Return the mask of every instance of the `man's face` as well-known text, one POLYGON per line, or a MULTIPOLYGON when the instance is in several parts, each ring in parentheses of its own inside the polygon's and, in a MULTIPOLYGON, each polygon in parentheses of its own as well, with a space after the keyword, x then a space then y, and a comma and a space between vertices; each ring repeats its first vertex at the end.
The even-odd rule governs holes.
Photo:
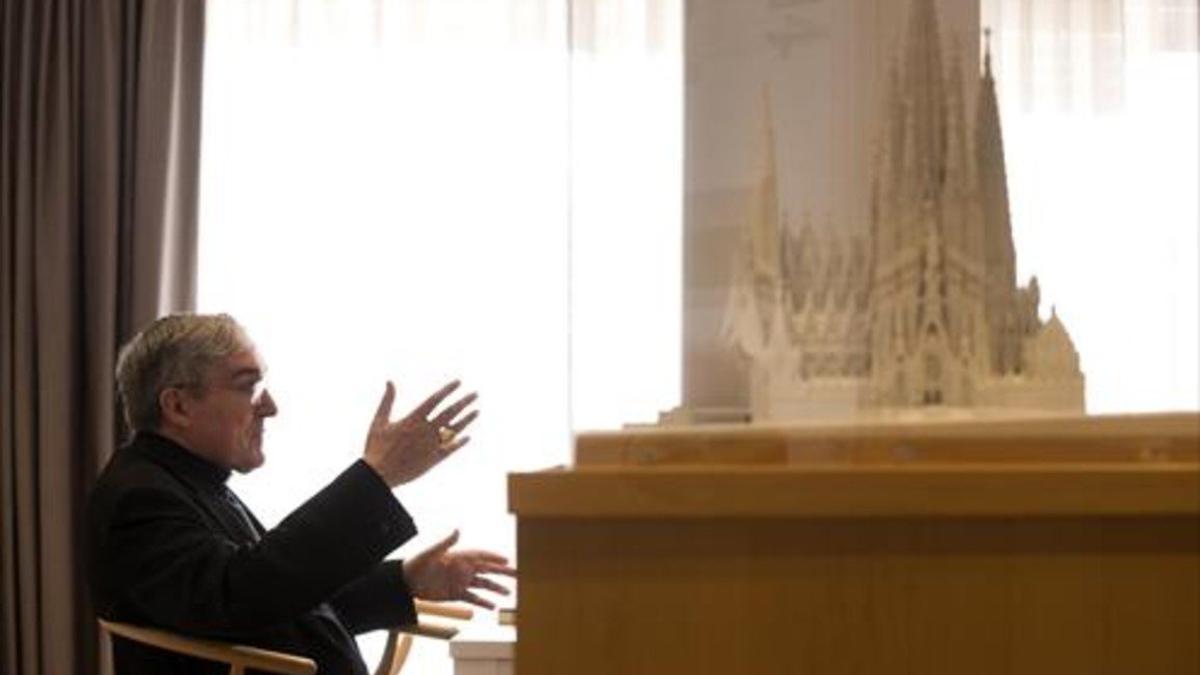
POLYGON ((243 473, 253 470, 264 463, 262 448, 264 418, 274 416, 278 410, 268 392, 262 386, 263 366, 254 347, 246 344, 245 348, 226 358, 211 369, 203 388, 189 400, 191 424, 188 433, 187 445, 191 450, 217 465, 243 473))

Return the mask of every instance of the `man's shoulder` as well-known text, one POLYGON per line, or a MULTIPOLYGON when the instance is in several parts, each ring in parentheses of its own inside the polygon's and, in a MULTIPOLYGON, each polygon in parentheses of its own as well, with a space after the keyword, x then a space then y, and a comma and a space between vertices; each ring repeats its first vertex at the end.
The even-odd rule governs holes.
POLYGON ((121 502, 127 495, 154 493, 184 497, 185 487, 168 468, 153 458, 136 440, 117 450, 101 472, 93 486, 89 496, 89 511, 106 510, 121 502))
POLYGON ((97 479, 96 487, 118 487, 143 483, 153 483, 170 478, 170 472, 160 463, 154 460, 145 445, 137 440, 133 440, 115 451, 97 479))
POLYGON ((128 526, 162 518, 163 514, 189 514, 194 511, 184 487, 169 470, 150 455, 139 451, 136 441, 117 450, 101 472, 89 493, 86 516, 86 542, 85 554, 93 600, 102 612, 111 616, 122 589, 129 584, 127 558, 133 549, 119 542, 115 534, 128 526))

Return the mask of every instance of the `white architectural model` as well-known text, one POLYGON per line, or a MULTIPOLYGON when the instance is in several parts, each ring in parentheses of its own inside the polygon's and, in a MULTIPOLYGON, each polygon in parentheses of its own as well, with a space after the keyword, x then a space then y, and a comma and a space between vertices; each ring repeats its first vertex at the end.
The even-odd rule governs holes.
POLYGON ((879 134, 869 229, 861 234, 840 234, 828 223, 815 228, 807 214, 796 224, 779 207, 775 146, 769 93, 764 89, 758 173, 736 261, 722 335, 749 366, 751 411, 754 421, 901 414, 914 410, 962 411, 977 414, 1016 409, 1034 412, 1083 412, 1083 377, 1072 341, 1055 313, 1045 323, 1038 318, 1039 291, 1036 279, 1017 287, 1001 131, 989 53, 985 56, 973 131, 968 126, 958 55, 944 68, 936 14, 931 0, 913 0, 907 45, 892 69, 883 127, 879 134))

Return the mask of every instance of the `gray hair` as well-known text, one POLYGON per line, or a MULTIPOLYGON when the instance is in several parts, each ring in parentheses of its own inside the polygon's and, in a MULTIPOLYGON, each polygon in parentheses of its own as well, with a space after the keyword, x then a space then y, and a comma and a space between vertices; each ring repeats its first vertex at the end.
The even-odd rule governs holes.
POLYGON ((221 360, 246 348, 249 342, 243 329, 229 314, 174 314, 157 319, 133 337, 120 351, 116 367, 117 388, 123 403, 125 419, 132 432, 159 430, 162 418, 158 395, 165 389, 175 387, 203 388, 208 370, 221 360))

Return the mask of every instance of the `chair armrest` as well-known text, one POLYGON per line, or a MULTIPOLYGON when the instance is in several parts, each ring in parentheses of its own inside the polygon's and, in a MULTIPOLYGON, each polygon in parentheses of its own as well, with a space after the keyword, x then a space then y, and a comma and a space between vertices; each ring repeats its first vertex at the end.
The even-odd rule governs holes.
POLYGON ((463 620, 468 620, 474 617, 474 613, 471 608, 421 600, 418 599, 413 601, 418 614, 425 614, 463 620))
MULTIPOLYGON (((396 675, 406 660, 411 648, 413 636, 419 636, 445 640, 453 638, 458 632, 457 628, 444 625, 419 622, 417 624, 390 629, 382 658, 373 675, 396 675)), ((432 615, 463 620, 467 620, 473 617, 473 609, 415 599, 414 603, 419 615, 432 615)))
POLYGON ((137 642, 174 652, 229 664, 232 672, 236 673, 248 668, 284 675, 312 675, 317 672, 316 663, 310 659, 275 651, 183 636, 159 629, 136 626, 100 619, 99 623, 103 631, 137 642))
POLYGON ((444 640, 449 640, 458 634, 459 629, 451 626, 421 622, 415 625, 404 626, 397 629, 401 632, 416 636, 426 637, 444 640))

